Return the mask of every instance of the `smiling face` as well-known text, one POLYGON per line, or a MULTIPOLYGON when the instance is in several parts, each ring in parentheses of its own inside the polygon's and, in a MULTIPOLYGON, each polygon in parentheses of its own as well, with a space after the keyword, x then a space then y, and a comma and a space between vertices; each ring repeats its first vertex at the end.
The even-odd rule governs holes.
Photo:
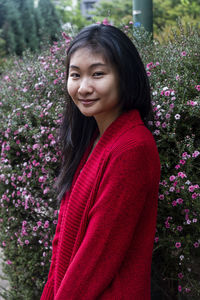
POLYGON ((109 64, 101 53, 92 51, 91 49, 85 48, 81 48, 74 52, 71 57, 69 67, 69 74, 67 82, 67 86, 68 92, 75 104, 83 115, 90 117, 93 116, 96 120, 98 124, 107 124, 106 127, 111 123, 119 116, 121 109, 120 110, 119 87, 119 81, 117 72, 114 67, 109 64))

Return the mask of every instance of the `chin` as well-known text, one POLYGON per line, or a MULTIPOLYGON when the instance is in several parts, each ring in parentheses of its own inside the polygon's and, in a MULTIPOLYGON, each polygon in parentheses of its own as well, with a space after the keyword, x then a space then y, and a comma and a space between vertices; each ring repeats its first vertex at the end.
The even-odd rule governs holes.
POLYGON ((80 110, 80 111, 83 115, 87 117, 91 117, 95 115, 94 113, 88 111, 84 111, 80 110))

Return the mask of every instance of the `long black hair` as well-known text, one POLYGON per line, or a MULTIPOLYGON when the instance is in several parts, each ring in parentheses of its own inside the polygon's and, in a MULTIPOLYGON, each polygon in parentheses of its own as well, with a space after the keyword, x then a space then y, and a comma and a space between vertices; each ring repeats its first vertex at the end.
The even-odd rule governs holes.
MULTIPOLYGON (((66 83, 68 79, 70 59, 72 54, 77 50, 81 48, 89 48, 96 52, 100 52, 111 65, 116 68, 119 76, 120 86, 119 90, 120 94, 120 100, 122 104, 122 111, 127 111, 133 109, 138 109, 145 124, 146 124, 151 110, 151 101, 149 81, 143 64, 138 52, 134 45, 127 35, 117 28, 113 26, 100 24, 96 24, 83 28, 73 40, 67 51, 66 68, 66 83)), ((57 180, 57 186, 59 194, 57 199, 60 201, 67 190, 69 190, 72 183, 73 177, 83 154, 86 148, 89 144, 92 136, 97 127, 97 123, 93 117, 87 117, 82 114, 76 106, 67 92, 66 103, 60 134, 60 140, 62 144, 62 161, 61 170, 57 180)))

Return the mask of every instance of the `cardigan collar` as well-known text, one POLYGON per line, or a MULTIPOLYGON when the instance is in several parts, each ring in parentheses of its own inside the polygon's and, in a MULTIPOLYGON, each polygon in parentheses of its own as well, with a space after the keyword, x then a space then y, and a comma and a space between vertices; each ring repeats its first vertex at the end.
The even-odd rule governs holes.
POLYGON ((98 157, 99 153, 102 153, 102 150, 107 148, 108 145, 112 145, 116 139, 126 131, 131 128, 141 125, 145 125, 144 124, 140 116, 140 114, 138 110, 134 109, 135 110, 130 110, 122 113, 118 118, 111 123, 104 132, 90 155, 93 145, 96 139, 99 134, 99 129, 97 128, 94 133, 91 139, 91 141, 86 150, 81 160, 74 177, 71 188, 73 188, 74 184, 75 183, 78 176, 84 165, 88 163, 91 160, 95 160, 96 157, 98 157))
MULTIPOLYGON (((110 137, 115 135, 115 133, 119 134, 120 135, 121 134, 129 128, 134 127, 140 125, 144 125, 143 121, 141 119, 140 114, 138 110, 134 109, 135 110, 130 110, 122 113, 122 114, 118 116, 118 118, 111 123, 104 132, 99 141, 101 140, 102 141, 109 139, 110 141, 110 137)), ((99 132, 98 128, 95 133, 94 138, 95 139, 99 133, 99 132)), ((94 142, 92 139, 92 143, 94 142)))

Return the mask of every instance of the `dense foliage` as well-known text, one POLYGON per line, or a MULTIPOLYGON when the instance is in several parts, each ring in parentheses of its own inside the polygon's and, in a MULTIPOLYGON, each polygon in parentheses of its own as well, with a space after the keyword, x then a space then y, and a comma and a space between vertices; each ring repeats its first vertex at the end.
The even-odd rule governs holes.
POLYGON ((2 46, 0 43, 0 49, 3 48, 7 54, 15 53, 20 56, 26 48, 34 51, 40 48, 42 42, 47 41, 52 41, 56 40, 57 36, 60 32, 60 23, 53 4, 52 4, 51 0, 42 0, 38 1, 30 0, 0 0, 0 36, 5 42, 2 46))
MULTIPOLYGON (((14 67, 2 75, 2 88, 0 94, 0 149, 1 153, 0 176, 0 191, 1 199, 0 222, 0 237, 5 258, 4 271, 10 282, 10 293, 4 297, 9 300, 26 299, 38 299, 47 276, 51 253, 51 243, 57 219, 56 193, 53 186, 58 170, 60 159, 59 145, 56 138, 61 117, 65 91, 64 79, 65 73, 63 61, 69 38, 64 34, 64 42, 58 43, 37 57, 27 53, 22 60, 16 59, 14 67)), ((200 235, 200 189, 199 185, 200 171, 200 118, 199 114, 200 102, 200 78, 199 69, 200 59, 199 55, 200 39, 198 32, 195 28, 191 28, 186 31, 180 28, 178 35, 165 47, 151 40, 148 36, 135 33, 133 40, 139 50, 144 61, 151 85, 155 120, 149 125, 157 141, 162 167, 162 175, 160 184, 158 220, 153 259, 153 281, 163 292, 167 299, 177 299, 177 294, 186 294, 191 296, 193 300, 200 295, 199 279, 200 235)), ((125 26, 125 30, 132 39, 131 27, 125 26)))
POLYGON ((79 0, 75 2, 76 1, 68 0, 52 0, 55 5, 58 14, 62 24, 62 28, 70 32, 70 30, 74 34, 80 30, 85 26, 89 25, 91 22, 87 20, 86 19, 82 14, 81 11, 81 1, 79 0))
POLYGON ((48 51, 37 57, 27 53, 22 61, 16 58, 13 70, 3 75, 0 99, 0 148, 1 153, 0 176, 1 211, 0 215, 1 241, 5 257, 5 272, 8 276, 11 288, 11 293, 8 299, 38 299, 46 278, 51 254, 51 242, 57 220, 57 208, 56 197, 53 186, 60 155, 56 139, 63 104, 64 84, 64 66, 63 62, 66 46, 64 42, 60 48, 56 42, 48 51))

